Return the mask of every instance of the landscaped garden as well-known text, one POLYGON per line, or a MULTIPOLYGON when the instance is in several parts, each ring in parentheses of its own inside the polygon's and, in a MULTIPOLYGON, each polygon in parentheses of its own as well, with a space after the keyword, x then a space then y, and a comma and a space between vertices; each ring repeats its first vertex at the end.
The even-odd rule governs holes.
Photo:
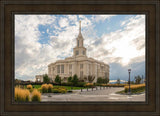
MULTIPOLYGON (((57 75, 54 81, 56 83, 51 83, 47 75, 46 76, 45 74, 43 83, 28 83, 30 84, 23 83, 15 85, 15 101, 20 102, 38 101, 39 103, 41 100, 41 94, 48 93, 58 94, 62 94, 71 93, 75 90, 81 90, 81 93, 83 89, 87 89, 88 92, 88 88, 92 88, 92 91, 95 86, 97 91, 97 86, 104 87, 102 88, 109 87, 124 87, 124 90, 116 93, 119 93, 124 94, 128 93, 129 89, 129 85, 127 84, 120 84, 120 83, 117 79, 117 83, 115 84, 108 84, 109 80, 101 78, 98 78, 96 83, 93 83, 94 77, 90 76, 88 76, 87 83, 78 79, 77 75, 72 76, 74 77, 69 77, 67 81, 67 82, 62 81, 60 77, 57 75)), ((145 91, 145 84, 140 84, 134 83, 136 84, 131 84, 131 93, 140 93, 145 91)))
POLYGON ((15 101, 25 102, 26 101, 41 101, 41 94, 46 93, 62 94, 74 92, 72 91, 76 90, 80 90, 89 88, 93 88, 97 86, 101 86, 102 83, 108 83, 108 81, 106 79, 98 78, 97 83, 92 83, 95 77, 90 76, 89 75, 87 79, 88 83, 87 83, 83 81, 78 79, 77 75, 72 76, 74 77, 69 77, 67 81, 68 82, 65 82, 57 75, 54 81, 56 83, 51 83, 47 75, 44 75, 43 82, 42 84, 38 84, 34 83, 30 84, 18 84, 21 86, 15 86, 15 101))
MULTIPOLYGON (((144 92, 145 90, 145 84, 136 84, 134 85, 130 85, 130 90, 131 94, 135 94, 144 92)), ((124 90, 118 92, 116 93, 125 94, 129 92, 129 85, 125 85, 127 86, 124 86, 124 90)))

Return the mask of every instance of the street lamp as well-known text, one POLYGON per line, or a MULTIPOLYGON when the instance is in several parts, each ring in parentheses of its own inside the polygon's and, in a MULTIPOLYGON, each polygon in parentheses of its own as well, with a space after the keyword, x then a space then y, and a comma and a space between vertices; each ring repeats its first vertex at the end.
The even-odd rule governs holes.
POLYGON ((129 75, 129 95, 131 93, 130 88, 130 77, 131 69, 128 69, 129 75))

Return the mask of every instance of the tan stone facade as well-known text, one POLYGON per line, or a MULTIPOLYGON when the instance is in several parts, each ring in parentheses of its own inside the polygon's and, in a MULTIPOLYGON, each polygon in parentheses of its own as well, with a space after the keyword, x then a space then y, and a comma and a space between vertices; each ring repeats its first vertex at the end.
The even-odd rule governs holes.
POLYGON ((86 54, 86 49, 83 45, 83 41, 84 41, 83 37, 81 33, 81 21, 80 23, 79 30, 79 34, 77 38, 77 44, 75 48, 73 48, 73 56, 71 57, 66 58, 63 60, 59 60, 55 62, 48 65, 48 74, 49 78, 53 80, 54 81, 56 77, 56 75, 59 75, 65 82, 69 76, 74 76, 72 75, 76 74, 80 80, 88 81, 86 79, 90 74, 90 76, 94 76, 96 78, 92 81, 95 82, 96 82, 98 77, 107 78, 109 79, 109 65, 102 62, 96 60, 92 58, 88 58, 86 54))
POLYGON ((36 82, 43 82, 43 75, 36 75, 36 82))

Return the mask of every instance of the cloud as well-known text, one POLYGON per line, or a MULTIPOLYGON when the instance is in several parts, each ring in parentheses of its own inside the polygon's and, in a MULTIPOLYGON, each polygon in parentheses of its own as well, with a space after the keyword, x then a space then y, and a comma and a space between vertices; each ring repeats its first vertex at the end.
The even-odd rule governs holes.
POLYGON ((59 24, 61 28, 64 27, 68 26, 68 19, 66 18, 60 18, 59 23, 59 24))
POLYGON ((103 60, 107 63, 112 63, 114 62, 119 63, 124 66, 128 65, 133 62, 132 61, 132 60, 138 58, 138 60, 141 56, 141 60, 138 61, 140 62, 145 60, 144 56, 145 58, 145 16, 143 15, 137 15, 139 16, 129 18, 127 22, 124 25, 123 23, 124 29, 120 29, 110 33, 104 34, 103 34, 101 38, 95 40, 92 45, 89 49, 88 51, 90 52, 91 56, 92 57, 99 58, 97 59, 103 60), (96 54, 95 56, 93 52, 97 53, 96 54), (103 57, 100 57, 101 56, 103 57))
POLYGON ((108 20, 112 17, 117 15, 96 15, 92 17, 92 21, 98 22, 103 21, 105 21, 107 18, 108 20))
MULTIPOLYGON (((111 73, 110 74, 110 78, 111 76, 113 81, 115 79, 116 81, 118 77, 119 78, 122 80, 128 80, 129 77, 128 70, 129 67, 127 66, 123 66, 118 63, 111 63, 110 66, 110 72, 113 72, 111 73)), ((133 81, 135 76, 140 75, 140 76, 145 75, 145 67, 144 69, 145 65, 145 62, 143 61, 141 62, 133 62, 130 68, 131 68, 131 81, 133 81)))
MULTIPOLYGON (((67 15, 63 16, 49 15, 16 15, 15 18, 15 74, 16 78, 22 78, 26 80, 30 79, 34 79, 35 75, 40 74, 48 73, 47 68, 48 64, 52 63, 59 59, 63 59, 67 57, 72 56, 73 47, 75 47, 76 43, 76 38, 78 34, 79 24, 78 20, 82 20, 82 34, 84 38, 84 44, 87 49, 87 55, 96 59, 111 64, 111 70, 110 70, 112 78, 117 77, 114 75, 118 75, 118 70, 122 70, 119 72, 127 71, 127 65, 137 63, 144 62, 145 56, 145 19, 144 15, 140 15, 126 19, 126 23, 120 24, 124 29, 119 29, 110 33, 105 33, 100 36, 97 35, 97 31, 95 27, 99 22, 107 20, 111 18, 116 15, 96 15, 98 16, 90 15, 89 17, 85 15, 67 15), (47 43, 42 43, 38 40, 42 40, 41 35, 45 33, 47 31, 48 35, 47 43), (46 30, 39 30, 40 25, 46 26, 46 30)), ((126 78, 127 74, 119 75, 126 78)), ((140 66, 139 70, 144 68, 140 66)))

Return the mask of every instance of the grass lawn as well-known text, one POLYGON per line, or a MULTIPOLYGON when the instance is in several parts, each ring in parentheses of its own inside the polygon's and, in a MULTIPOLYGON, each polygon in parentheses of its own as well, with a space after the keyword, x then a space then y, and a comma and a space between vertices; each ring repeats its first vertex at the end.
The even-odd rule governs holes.
MULTIPOLYGON (((65 86, 53 85, 53 87, 64 87, 68 90, 71 90, 71 86, 65 86)), ((80 90, 82 88, 83 89, 87 89, 84 87, 72 87, 72 90, 80 90)), ((33 87, 37 89, 41 87, 41 85, 32 85, 33 87)), ((26 85, 23 87, 26 88, 26 85)))

